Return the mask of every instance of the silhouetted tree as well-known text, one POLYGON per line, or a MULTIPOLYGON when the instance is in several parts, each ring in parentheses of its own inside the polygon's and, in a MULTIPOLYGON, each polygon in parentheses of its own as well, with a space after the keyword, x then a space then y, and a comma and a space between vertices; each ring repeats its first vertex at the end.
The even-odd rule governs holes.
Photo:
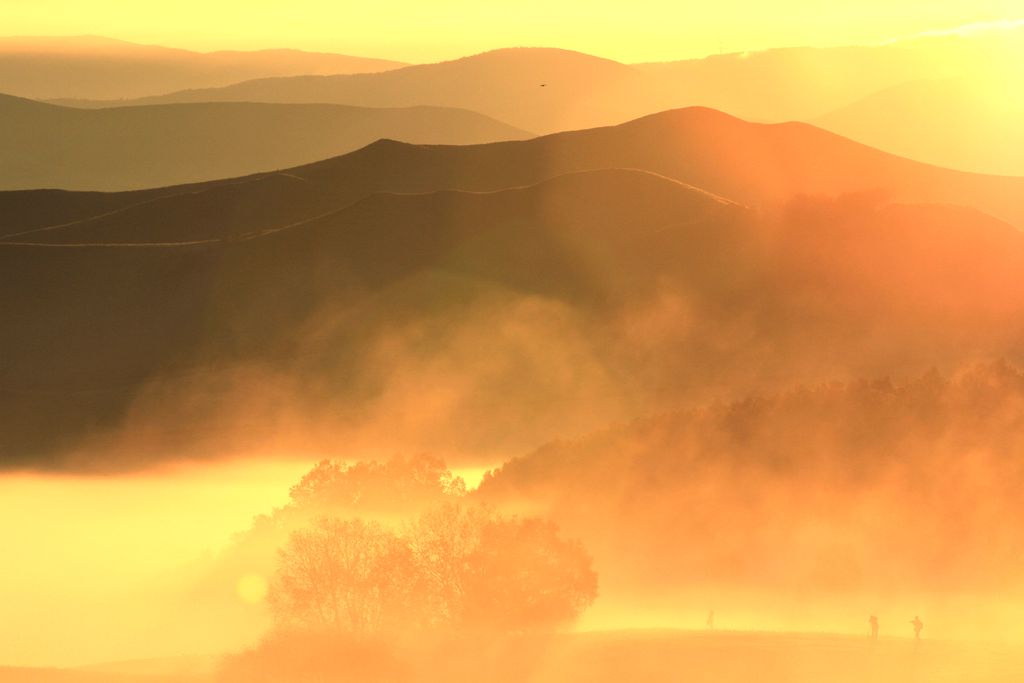
POLYGON ((268 596, 269 604, 279 624, 365 633, 380 631, 389 618, 408 614, 411 597, 416 589, 416 571, 410 549, 401 537, 377 523, 323 518, 311 528, 294 532, 280 555, 279 568, 268 596))
POLYGON ((490 509, 478 506, 463 506, 455 504, 447 504, 425 513, 409 531, 408 537, 423 577, 429 614, 432 622, 442 625, 458 624, 464 619, 465 586, 469 569, 468 560, 479 546, 483 529, 493 515, 490 509))
POLYGON ((340 511, 364 514, 399 514, 411 511, 419 512, 426 505, 433 505, 444 499, 462 497, 466 491, 464 480, 452 473, 442 459, 423 454, 409 457, 397 457, 384 461, 363 461, 348 463, 331 460, 322 460, 290 490, 291 508, 336 514, 340 511))
POLYGON ((467 558, 464 591, 464 618, 467 625, 506 631, 522 631, 561 625, 573 621, 597 596, 597 577, 591 566, 592 561, 580 542, 561 538, 554 522, 540 519, 505 519, 495 517, 486 521, 480 532, 479 543, 467 558))
POLYGON ((206 579, 203 589, 214 595, 225 595, 225 586, 233 586, 241 573, 257 573, 270 577, 277 567, 279 549, 287 544, 291 533, 299 529, 306 529, 321 517, 345 518, 410 519, 446 501, 459 501, 465 496, 466 488, 462 479, 454 475, 440 459, 427 455, 408 456, 382 461, 362 461, 349 463, 335 460, 324 460, 318 463, 292 487, 289 503, 266 514, 257 516, 249 529, 237 535, 232 544, 220 557, 216 566, 206 579))
POLYGON ((447 505, 427 513, 400 535, 376 523, 322 519, 314 527, 294 532, 280 555, 280 564, 268 598, 278 626, 324 628, 360 634, 420 628, 471 628, 517 632, 554 627, 575 619, 597 596, 597 577, 588 554, 578 542, 561 539, 554 523, 538 519, 506 518, 487 508, 447 505))

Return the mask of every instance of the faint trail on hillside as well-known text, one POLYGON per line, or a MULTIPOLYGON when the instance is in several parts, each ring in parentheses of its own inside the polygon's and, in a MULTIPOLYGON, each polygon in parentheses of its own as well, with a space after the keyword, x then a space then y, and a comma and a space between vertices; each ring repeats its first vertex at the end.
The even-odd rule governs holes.
POLYGON ((168 248, 223 244, 226 240, 218 239, 210 239, 182 242, 150 242, 128 243, 61 243, 0 241, 0 247, 6 246, 13 247, 32 247, 65 249, 112 248, 168 248))
POLYGON ((303 182, 309 182, 305 178, 286 172, 276 172, 230 182, 223 182, 216 185, 195 190, 160 196, 126 205, 113 210, 68 222, 34 228, 5 235, 0 238, 0 244, 9 243, 12 238, 41 233, 82 225, 127 212, 133 209, 166 200, 187 196, 196 196, 217 189, 242 185, 265 180, 273 177, 280 176, 303 182))
POLYGON ((37 242, 15 241, 6 241, 0 240, 0 247, 27 247, 76 249, 105 248, 123 249, 140 248, 178 248, 211 245, 226 245, 250 241, 302 226, 333 215, 345 210, 351 205, 346 206, 281 226, 228 237, 176 242, 110 242, 88 243, 37 242))

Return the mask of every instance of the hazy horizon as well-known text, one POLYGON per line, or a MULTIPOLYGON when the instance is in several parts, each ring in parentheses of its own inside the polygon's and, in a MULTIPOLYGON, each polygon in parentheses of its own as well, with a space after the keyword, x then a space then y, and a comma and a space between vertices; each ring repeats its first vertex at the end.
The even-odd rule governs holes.
POLYGON ((115 42, 142 47, 163 48, 198 53, 297 51, 315 53, 344 55, 391 61, 407 65, 438 63, 499 50, 521 48, 548 48, 569 50, 629 64, 645 64, 704 59, 711 57, 790 49, 818 49, 860 47, 875 47, 927 38, 951 36, 966 36, 1024 28, 1024 16, 1009 18, 991 15, 987 18, 979 19, 964 15, 961 19, 927 22, 916 21, 913 28, 902 31, 879 31, 876 27, 858 39, 815 40, 811 38, 784 38, 771 42, 736 42, 698 43, 699 48, 672 47, 654 55, 640 51, 620 53, 601 47, 601 43, 578 45, 556 40, 531 42, 513 39, 458 48, 430 49, 420 48, 412 52, 394 51, 392 47, 373 49, 369 52, 350 48, 343 44, 304 44, 300 42, 282 42, 266 39, 238 44, 222 38, 201 42, 190 36, 165 36, 148 38, 144 35, 116 34, 100 31, 69 32, 25 31, 0 33, 0 42, 7 40, 25 41, 30 45, 32 40, 61 41, 83 39, 115 42))
POLYGON ((327 0, 179 0, 144 9, 119 0, 0 0, 0 271, 0 677, 3 683, 473 683, 765 682, 1011 683, 1024 677, 1024 501, 1024 22, 1018 0, 866 1, 846 7, 805 0, 606 4, 445 0, 340 6, 327 0))

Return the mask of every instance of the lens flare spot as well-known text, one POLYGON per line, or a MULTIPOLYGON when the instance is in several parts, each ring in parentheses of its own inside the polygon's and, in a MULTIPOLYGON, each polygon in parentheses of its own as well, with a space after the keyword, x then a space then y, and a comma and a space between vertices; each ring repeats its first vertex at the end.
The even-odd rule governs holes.
POLYGON ((266 596, 268 588, 267 582, 263 576, 255 574, 249 574, 241 577, 236 584, 236 593, 240 600, 246 603, 253 604, 257 604, 263 601, 266 596))

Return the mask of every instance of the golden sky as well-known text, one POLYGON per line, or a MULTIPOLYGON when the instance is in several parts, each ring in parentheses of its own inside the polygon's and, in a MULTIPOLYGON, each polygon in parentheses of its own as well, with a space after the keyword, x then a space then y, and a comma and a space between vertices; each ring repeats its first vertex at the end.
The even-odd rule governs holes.
POLYGON ((376 0, 364 3, 324 0, 158 0, 143 3, 123 0, 0 0, 0 33, 8 35, 97 35, 201 50, 288 47, 417 61, 434 61, 506 46, 554 46, 575 49, 624 61, 662 60, 782 46, 870 44, 930 31, 983 22, 1003 21, 1024 16, 1021 0, 859 0, 855 2, 825 2, 821 0, 637 0, 616 3, 587 0, 521 0, 515 3, 478 0, 376 0))

